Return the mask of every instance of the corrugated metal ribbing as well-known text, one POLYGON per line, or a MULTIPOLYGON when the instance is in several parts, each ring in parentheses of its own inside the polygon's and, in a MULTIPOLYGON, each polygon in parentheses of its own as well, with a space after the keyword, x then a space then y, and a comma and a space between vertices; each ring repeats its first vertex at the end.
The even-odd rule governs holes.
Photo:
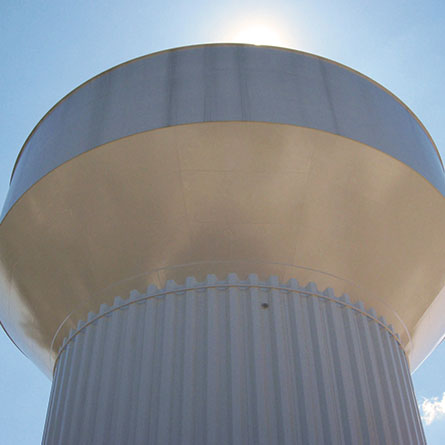
POLYGON ((47 444, 305 444, 421 444, 425 441, 404 353, 394 333, 372 310, 366 311, 360 303, 352 305, 346 296, 337 299, 329 288, 321 294, 312 283, 302 289, 294 279, 282 285, 273 277, 261 283, 254 274, 246 281, 239 281, 235 275, 230 275, 224 283, 210 275, 204 284, 189 278, 183 287, 169 281, 163 291, 151 286, 145 295, 132 292, 129 300, 116 299, 112 308, 102 304, 99 314, 91 314, 65 342, 57 362, 43 442, 47 444))

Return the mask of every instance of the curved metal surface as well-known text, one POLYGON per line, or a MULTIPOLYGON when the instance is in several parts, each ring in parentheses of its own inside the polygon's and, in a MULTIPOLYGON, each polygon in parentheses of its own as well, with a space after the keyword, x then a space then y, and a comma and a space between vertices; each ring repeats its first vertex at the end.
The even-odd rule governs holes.
MULTIPOLYGON (((126 295, 131 287, 142 289, 151 282, 161 287, 168 278, 181 283, 186 277, 214 273, 221 277, 236 271, 241 276, 254 272, 262 276, 277 275, 282 282, 293 277, 301 282, 316 281, 321 288, 333 287, 338 295, 344 292, 372 307, 395 327, 409 356, 414 350, 399 321, 399 317, 413 338, 419 320, 444 285, 445 239, 441 236, 445 219, 445 199, 429 182, 405 164, 377 150, 358 142, 318 130, 267 123, 221 122, 184 125, 154 130, 120 139, 82 154, 49 173, 36 184, 16 203, 0 226, 1 295, 0 312, 5 327, 23 351, 49 374, 62 339, 71 325, 64 325, 57 337, 56 332, 70 313, 70 324, 75 323, 117 295, 126 295), (326 272, 332 276, 310 275, 287 266, 296 265, 326 272), (128 283, 126 278, 145 273, 141 280, 128 283), (392 311, 379 304, 384 301, 392 311), (361 295, 356 286, 366 291, 361 295)), ((417 356, 424 357, 436 340, 430 337, 416 344, 417 356)))
POLYGON ((220 121, 256 121, 289 124, 318 129, 353 139, 378 149, 405 163, 422 175, 445 195, 445 183, 442 165, 432 140, 414 115, 402 103, 386 90, 362 75, 338 64, 319 57, 291 50, 243 45, 224 44, 220 45, 205 45, 166 51, 131 61, 97 76, 74 91, 52 109, 38 125, 26 142, 19 157, 3 209, 2 218, 25 192, 47 173, 67 161, 93 148, 123 137, 153 129, 188 123, 220 121))
POLYGON ((445 307, 444 285, 445 241, 442 235, 445 218, 445 181, 441 163, 431 139, 417 119, 397 98, 364 76, 323 58, 284 49, 238 45, 206 45, 168 51, 134 60, 103 73, 75 90, 49 112, 29 137, 16 164, 0 227, 0 311, 2 324, 19 347, 49 375, 60 343, 52 343, 62 322, 74 311, 78 320, 116 295, 101 295, 102 290, 129 277, 163 268, 163 277, 153 277, 160 288, 167 278, 179 280, 208 273, 251 272, 289 278, 287 267, 260 267, 252 271, 238 266, 241 259, 293 265, 325 271, 367 289, 368 295, 352 295, 371 307, 384 300, 394 312, 378 311, 396 326, 400 318, 410 334, 398 333, 414 367, 426 356, 442 334, 428 325, 430 305, 445 307), (221 269, 193 267, 181 272, 173 266, 204 261, 226 261, 221 269))

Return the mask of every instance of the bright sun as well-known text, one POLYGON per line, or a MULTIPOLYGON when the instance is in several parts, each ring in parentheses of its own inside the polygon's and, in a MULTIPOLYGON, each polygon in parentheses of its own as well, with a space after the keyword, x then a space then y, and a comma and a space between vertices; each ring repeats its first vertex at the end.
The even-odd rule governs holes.
POLYGON ((283 46, 287 45, 287 39, 283 32, 276 27, 265 23, 251 23, 238 27, 232 35, 231 41, 239 43, 248 43, 258 45, 283 46))

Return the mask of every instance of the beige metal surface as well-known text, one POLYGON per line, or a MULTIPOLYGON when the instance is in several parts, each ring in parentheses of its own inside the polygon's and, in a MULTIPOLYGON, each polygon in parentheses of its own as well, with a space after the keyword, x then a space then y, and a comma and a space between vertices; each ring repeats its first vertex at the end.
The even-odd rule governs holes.
MULTIPOLYGON (((110 143, 83 154, 52 171, 36 184, 16 203, 0 226, 2 274, 1 305, 5 327, 19 347, 50 374, 54 356, 69 328, 90 311, 97 311, 101 303, 111 303, 120 289, 118 284, 108 292, 103 289, 131 276, 161 269, 132 282, 132 286, 142 289, 149 282, 162 286, 166 279, 182 280, 192 274, 199 280, 208 273, 236 272, 242 276, 253 271, 263 277, 274 273, 282 282, 293 276, 303 282, 314 278, 313 273, 273 263, 301 266, 321 270, 353 282, 356 286, 325 276, 315 278, 320 287, 333 286, 337 294, 347 290, 352 299, 361 300, 395 326, 410 354, 409 335, 405 333, 400 318, 413 336, 418 321, 444 285, 445 240, 442 235, 445 212, 445 199, 431 184, 411 168, 378 150, 346 138, 316 130, 280 124, 227 122, 184 125, 145 132, 110 143), (69 319, 52 344, 58 328, 70 313, 69 319), (170 268, 177 265, 207 261, 188 267, 170 268), (253 265, 259 258, 264 264, 253 265)), ((126 282, 121 291, 126 295, 129 286, 126 282)))

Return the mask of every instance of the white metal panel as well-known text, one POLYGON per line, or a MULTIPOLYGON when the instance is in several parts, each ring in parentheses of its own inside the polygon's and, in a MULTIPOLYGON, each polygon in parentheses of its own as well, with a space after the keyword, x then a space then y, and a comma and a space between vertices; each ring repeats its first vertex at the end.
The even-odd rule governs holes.
POLYGON ((317 129, 344 136, 378 149, 403 162, 421 174, 445 195, 445 180, 439 155, 429 135, 411 111, 389 92, 363 75, 336 63, 310 54, 284 49, 232 44, 220 44, 181 48, 150 55, 125 63, 105 72, 82 85, 59 102, 41 121, 26 141, 17 161, 9 192, 2 213, 2 219, 22 194, 46 174, 65 162, 89 150, 109 142, 144 131, 189 123, 227 121, 251 121, 287 124, 317 129))
POLYGON ((396 336, 372 310, 366 311, 362 304, 350 305, 347 295, 337 299, 329 289, 322 293, 312 283, 302 289, 294 279, 283 285, 273 276, 266 282, 259 282, 257 276, 251 275, 247 281, 239 281, 235 275, 230 275, 227 281, 219 282, 212 275, 202 284, 189 277, 183 287, 169 281, 163 291, 150 287, 145 296, 134 292, 128 301, 117 298, 113 307, 102 305, 100 315, 90 314, 87 323, 81 322, 64 343, 57 364, 43 442, 47 444, 248 444, 420 444, 425 442, 405 356, 396 336))

